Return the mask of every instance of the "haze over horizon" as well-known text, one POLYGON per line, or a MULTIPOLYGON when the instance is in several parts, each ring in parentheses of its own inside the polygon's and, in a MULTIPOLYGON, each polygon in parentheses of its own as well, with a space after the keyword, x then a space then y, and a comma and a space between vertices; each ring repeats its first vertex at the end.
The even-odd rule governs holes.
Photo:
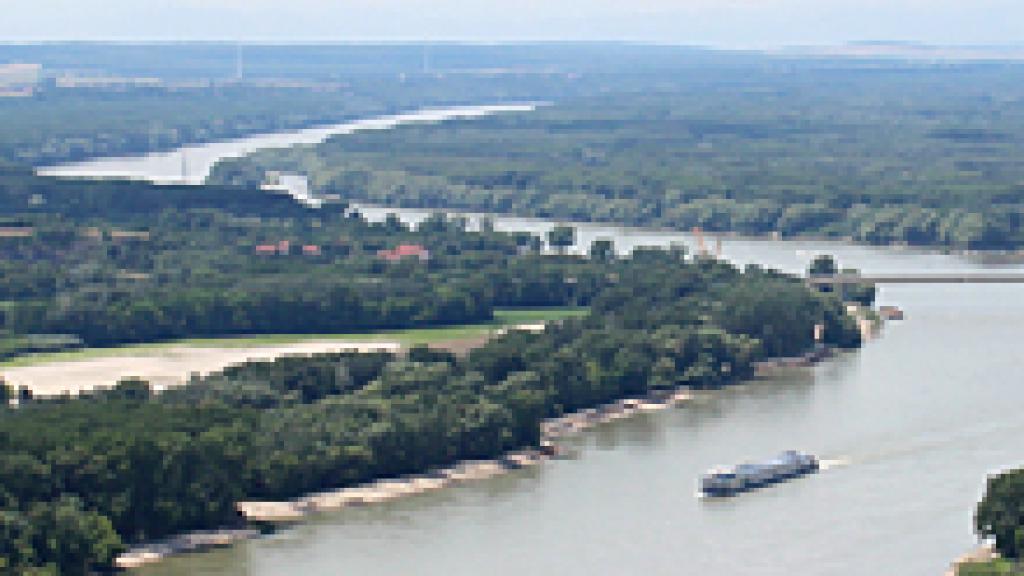
POLYGON ((626 4, 609 0, 589 0, 555 4, 538 0, 524 0, 515 3, 481 0, 468 5, 460 0, 345 0, 337 3, 324 0, 292 0, 286 4, 271 0, 158 0, 142 3, 125 0, 44 0, 30 4, 3 1, 4 20, 0 21, 0 41, 81 40, 160 41, 219 40, 280 42, 453 41, 486 42, 544 41, 626 41, 707 46, 721 48, 774 48, 798 45, 830 45, 879 40, 948 45, 1019 45, 1024 37, 1024 5, 1015 0, 980 0, 969 3, 955 0, 639 0, 626 4))

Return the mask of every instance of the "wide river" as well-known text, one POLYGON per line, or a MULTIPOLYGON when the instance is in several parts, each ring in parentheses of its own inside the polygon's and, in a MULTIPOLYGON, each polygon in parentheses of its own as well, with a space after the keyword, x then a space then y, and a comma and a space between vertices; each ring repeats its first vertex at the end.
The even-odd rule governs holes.
MULTIPOLYGON (((880 302, 905 308, 907 320, 888 324, 880 338, 818 366, 703 395, 690 405, 601 426, 570 442, 577 456, 498 478, 381 505, 326 514, 275 535, 214 552, 176 558, 139 572, 147 576, 338 575, 539 575, 706 574, 788 576, 795 574, 936 576, 976 542, 971 529, 972 510, 983 490, 986 474, 1024 463, 1023 379, 1024 285, 904 285, 881 287, 880 302), (787 448, 804 449, 841 463, 820 474, 723 502, 695 499, 695 479, 708 467, 768 456, 787 448)), ((1024 265, 899 249, 873 248, 819 241, 780 242, 723 238, 721 256, 742 264, 754 262, 798 273, 817 252, 835 253, 842 265, 870 272, 1024 272, 1024 265)), ((690 235, 597 225, 579 225, 581 245, 601 236, 613 239, 619 248, 694 242, 690 235)), ((552 222, 498 216, 497 229, 543 232, 552 222)), ((424 218, 421 210, 395 210, 409 222, 424 218)), ((363 207, 366 216, 380 219, 388 210, 363 207)), ((106 161, 104 171, 118 171, 106 161)))

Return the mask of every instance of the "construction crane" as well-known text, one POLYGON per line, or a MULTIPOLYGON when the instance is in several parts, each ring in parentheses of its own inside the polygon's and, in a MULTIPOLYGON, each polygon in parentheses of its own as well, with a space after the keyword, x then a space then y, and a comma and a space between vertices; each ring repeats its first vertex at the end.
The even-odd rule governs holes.
POLYGON ((189 182, 188 161, 185 149, 184 148, 180 151, 181 171, 181 180, 183 184, 188 184, 189 182))
POLYGON ((694 226, 692 229, 692 234, 695 236, 697 244, 697 250, 696 255, 701 256, 705 256, 709 254, 706 247, 703 232, 700 226, 694 226))

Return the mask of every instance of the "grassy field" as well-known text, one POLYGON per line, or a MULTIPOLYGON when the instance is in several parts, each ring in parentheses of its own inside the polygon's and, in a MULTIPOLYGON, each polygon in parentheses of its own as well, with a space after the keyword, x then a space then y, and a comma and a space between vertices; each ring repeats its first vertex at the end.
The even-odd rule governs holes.
POLYGON ((989 562, 979 563, 970 563, 961 565, 957 572, 957 576, 1015 576, 1024 575, 1024 567, 1020 564, 1010 561, 997 559, 989 562))
POLYGON ((498 328, 512 325, 536 323, 582 316, 587 313, 587 308, 539 308, 535 309, 504 309, 496 311, 494 321, 480 324, 342 334, 277 334, 240 337, 187 339, 156 343, 139 344, 107 348, 89 348, 62 352, 26 355, 0 362, 0 368, 9 368, 38 365, 47 363, 132 355, 143 352, 187 346, 227 348, 281 345, 313 341, 396 342, 404 346, 423 344, 435 344, 483 337, 498 328))

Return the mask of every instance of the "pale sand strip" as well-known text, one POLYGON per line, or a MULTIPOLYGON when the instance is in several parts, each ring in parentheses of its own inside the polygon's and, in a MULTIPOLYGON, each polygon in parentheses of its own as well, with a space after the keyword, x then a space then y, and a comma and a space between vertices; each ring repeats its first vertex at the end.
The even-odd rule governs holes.
POLYGON ((960 566, 971 563, 982 563, 991 561, 1000 555, 996 552, 992 543, 985 543, 960 557, 952 563, 949 569, 945 572, 945 576, 957 576, 960 566))
POLYGON ((29 366, 17 366, 0 370, 0 377, 15 388, 26 386, 36 395, 57 395, 67 392, 71 394, 115 384, 122 379, 135 377, 150 382, 154 389, 159 390, 184 384, 192 374, 206 375, 251 360, 270 360, 282 356, 345 352, 399 352, 401 345, 395 342, 356 342, 321 340, 279 345, 258 345, 243 347, 222 347, 190 344, 174 345, 128 353, 51 362, 29 366))
MULTIPOLYGON (((448 467, 434 469, 422 474, 382 479, 355 486, 318 492, 288 501, 250 501, 237 503, 237 510, 243 518, 250 522, 277 524, 298 522, 313 513, 339 510, 348 507, 380 504, 413 495, 425 493, 464 483, 485 480, 514 470, 538 465, 549 458, 565 453, 554 443, 560 438, 576 434, 594 426, 635 415, 640 412, 664 409, 691 401, 694 397, 688 389, 681 388, 650 398, 622 400, 591 409, 544 421, 541 426, 542 440, 540 448, 531 448, 510 452, 495 460, 463 461, 448 467)), ((184 536, 158 543, 141 545, 121 555, 115 562, 118 567, 128 569, 158 562, 170 555, 209 547, 211 533, 220 536, 215 545, 225 545, 258 535, 254 530, 221 531, 184 536)))
POLYGON ((272 523, 298 521, 309 513, 385 502, 405 496, 427 492, 460 483, 482 480, 506 473, 511 470, 537 465, 560 452, 554 442, 563 437, 576 434, 597 425, 632 416, 640 412, 660 410, 688 402, 694 398, 689 390, 683 388, 655 397, 639 399, 626 399, 589 409, 546 420, 541 425, 541 449, 526 449, 507 453, 496 460, 463 461, 446 468, 434 469, 424 474, 379 480, 357 486, 326 491, 283 502, 242 502, 238 504, 239 513, 248 520, 272 523))

